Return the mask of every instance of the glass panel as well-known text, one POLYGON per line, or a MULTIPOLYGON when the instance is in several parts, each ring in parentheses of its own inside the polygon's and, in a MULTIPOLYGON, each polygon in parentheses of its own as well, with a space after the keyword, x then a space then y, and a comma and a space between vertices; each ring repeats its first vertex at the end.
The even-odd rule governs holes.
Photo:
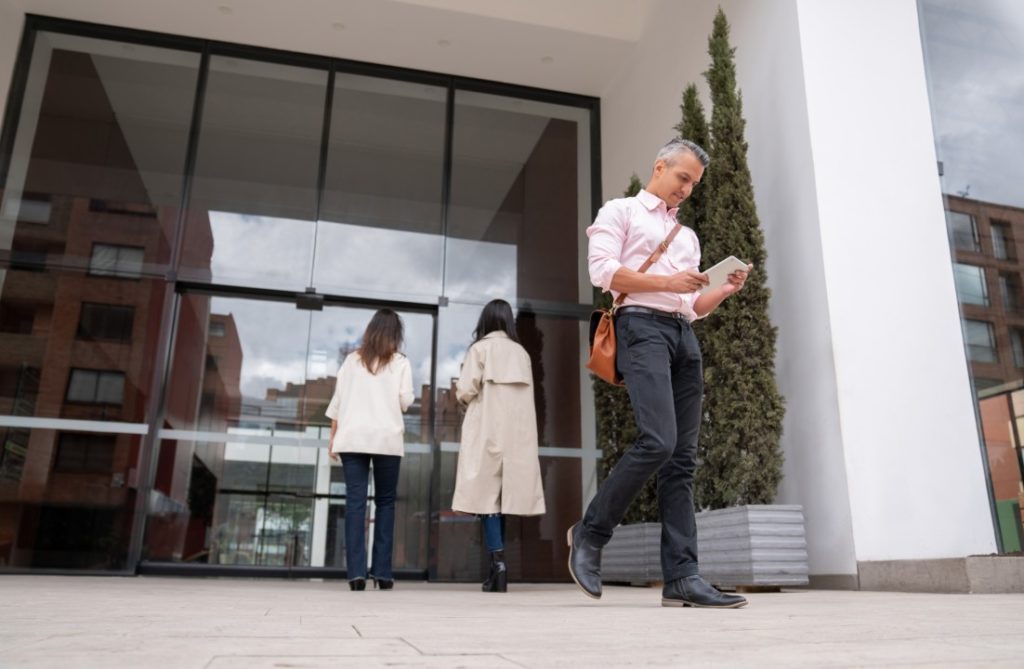
POLYGON ((181 267, 182 275, 194 280, 300 290, 310 285, 320 156, 327 77, 325 71, 213 55, 206 87, 181 267))
POLYGON ((590 224, 589 114, 587 110, 458 90, 455 98, 453 151, 444 294, 463 301, 482 301, 500 297, 514 304, 523 299, 575 303, 591 301, 592 291, 585 270, 585 227, 590 224))
MULTIPOLYGON (((153 504, 147 532, 147 559, 278 566, 344 566, 344 481, 342 468, 330 462, 326 451, 329 422, 323 414, 334 392, 337 372, 346 355, 357 347, 374 310, 330 307, 318 312, 300 311, 291 303, 186 293, 183 297, 167 404, 167 426, 180 432, 164 434, 159 453, 153 504)), ((421 392, 430 388, 433 317, 429 314, 404 313, 406 352, 412 362, 417 399, 406 414, 406 453, 398 488, 395 568, 426 570, 430 467, 428 408, 420 400, 421 392)))
POLYGON ((969 359, 973 361, 992 363, 997 361, 993 329, 991 323, 967 319, 964 323, 969 359))
POLYGON ((1024 541, 1021 512, 1024 501, 1021 452, 1013 426, 1021 430, 1020 410, 1007 414, 1007 397, 1013 395, 1015 405, 1024 381, 1024 350, 1020 272, 1023 268, 1015 241, 1024 238, 1024 158, 1020 148, 1024 142, 1024 127, 1015 111, 1024 107, 1024 89, 1019 84, 1024 52, 1024 4, 997 0, 958 3, 947 0, 918 0, 937 154, 942 166, 942 183, 954 262, 967 262, 998 274, 1002 298, 964 305, 964 327, 971 373, 978 398, 996 515, 1003 551, 1019 551, 1024 541))
POLYGON ((956 289, 961 302, 969 304, 988 306, 988 295, 984 272, 982 268, 961 263, 954 263, 954 275, 956 283, 956 289))
POLYGON ((4 446, 0 456, 0 566, 7 568, 48 568, 109 570, 130 568, 126 562, 130 530, 136 495, 136 466, 141 438, 134 435, 62 432, 56 429, 24 429, 0 428, 4 446))
POLYGON ((325 181, 317 230, 314 284, 320 292, 382 296, 392 299, 436 301, 441 292, 442 252, 442 198, 446 105, 446 88, 338 73, 336 77, 325 181))
MULTIPOLYGON (((169 263, 180 204, 184 165, 200 59, 199 54, 53 33, 37 33, 0 212, 0 253, 10 252, 11 260, 87 267, 95 260, 93 243, 128 244, 138 247, 127 272, 163 273, 169 263)), ((109 253, 102 253, 105 267, 109 253)))
POLYGON ((29 271, 0 269, 0 415, 70 418, 144 423, 147 400, 157 365, 153 364, 157 349, 164 298, 164 283, 154 280, 127 281, 67 271, 29 271), (123 309, 138 315, 130 338, 86 338, 78 336, 83 327, 101 331, 123 328, 123 309), (106 313, 86 306, 103 304, 116 309, 106 313), (104 318, 110 313, 117 314, 109 324, 104 318))
POLYGON ((981 250, 978 238, 977 230, 974 218, 967 214, 946 210, 947 223, 953 242, 955 249, 976 252, 981 250))
POLYGON ((1010 259, 1016 255, 1011 253, 1012 244, 1010 238, 1010 226, 1005 223, 992 221, 991 226, 991 231, 993 247, 993 254, 996 259, 1005 260, 1010 259))

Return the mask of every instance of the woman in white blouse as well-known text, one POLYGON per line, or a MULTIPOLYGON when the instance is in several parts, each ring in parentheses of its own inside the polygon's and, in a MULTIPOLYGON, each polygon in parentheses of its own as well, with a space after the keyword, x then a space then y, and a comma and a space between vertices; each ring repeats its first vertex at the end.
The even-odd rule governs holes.
POLYGON ((367 576, 383 590, 394 586, 392 563, 395 505, 401 458, 404 453, 404 422, 402 414, 414 400, 410 362, 399 350, 403 342, 403 324, 398 314, 389 309, 381 309, 374 314, 363 336, 360 347, 346 358, 338 373, 335 392, 325 414, 331 419, 330 452, 332 460, 342 460, 346 487, 345 528, 347 574, 351 590, 365 590, 367 576), (367 567, 365 526, 367 491, 371 465, 373 470, 376 511, 372 560, 369 573, 367 567))

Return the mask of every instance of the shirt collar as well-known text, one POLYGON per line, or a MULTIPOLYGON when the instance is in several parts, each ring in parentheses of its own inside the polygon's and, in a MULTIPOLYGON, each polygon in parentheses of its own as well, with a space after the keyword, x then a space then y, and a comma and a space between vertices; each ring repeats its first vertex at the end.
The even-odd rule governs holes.
POLYGON ((641 189, 638 193, 636 197, 648 210, 653 212, 660 207, 665 208, 670 217, 675 218, 678 212, 678 207, 668 208, 666 203, 659 197, 650 192, 645 189, 641 189))
POLYGON ((497 337, 508 338, 508 334, 503 331, 499 330, 495 330, 487 334, 483 337, 485 339, 497 337))

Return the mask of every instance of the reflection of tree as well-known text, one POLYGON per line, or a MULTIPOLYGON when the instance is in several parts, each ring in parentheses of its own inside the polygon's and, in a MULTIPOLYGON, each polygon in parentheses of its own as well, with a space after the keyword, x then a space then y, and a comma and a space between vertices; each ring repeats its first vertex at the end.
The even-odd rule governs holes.
POLYGON ((516 331, 522 345, 530 355, 534 380, 534 391, 538 428, 538 440, 541 445, 546 444, 544 435, 546 424, 546 401, 544 385, 545 376, 542 357, 543 345, 543 332, 537 327, 537 315, 529 310, 528 302, 519 312, 516 324, 516 331))

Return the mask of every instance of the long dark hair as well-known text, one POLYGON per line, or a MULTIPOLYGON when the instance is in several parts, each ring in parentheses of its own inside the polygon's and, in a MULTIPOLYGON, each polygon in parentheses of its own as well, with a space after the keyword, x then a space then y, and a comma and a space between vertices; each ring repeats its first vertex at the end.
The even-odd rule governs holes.
POLYGON ((397 313, 390 309, 380 309, 373 316, 364 333, 361 344, 358 350, 362 363, 373 375, 388 365, 403 343, 404 331, 403 323, 397 313))
POLYGON ((514 341, 518 342, 513 313, 511 306, 507 301, 500 299, 494 299, 483 308, 473 335, 475 344, 488 334, 495 331, 503 331, 514 341))

